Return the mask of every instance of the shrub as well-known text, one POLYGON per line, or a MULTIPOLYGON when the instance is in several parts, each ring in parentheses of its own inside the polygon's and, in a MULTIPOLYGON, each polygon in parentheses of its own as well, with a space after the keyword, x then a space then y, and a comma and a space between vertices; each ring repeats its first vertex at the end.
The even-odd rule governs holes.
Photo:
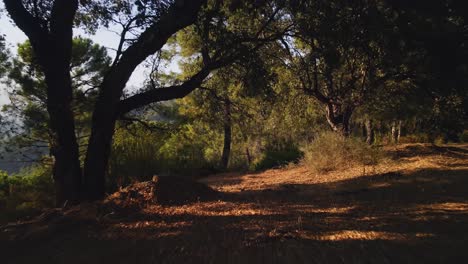
POLYGON ((111 156, 109 161, 110 167, 109 171, 108 190, 112 191, 119 187, 135 182, 151 180, 153 175, 196 176, 212 173, 214 165, 219 159, 216 154, 208 148, 209 144, 205 140, 204 134, 194 130, 193 126, 187 125, 183 125, 175 129, 165 129, 158 131, 150 131, 144 127, 136 125, 127 130, 122 129, 117 132, 114 139, 111 156))
POLYGON ((436 145, 440 145, 448 143, 447 139, 443 136, 439 135, 440 136, 435 137, 434 141, 432 142, 436 145))
POLYGON ((255 171, 264 170, 268 169, 287 165, 290 163, 296 163, 300 161, 303 156, 303 152, 294 144, 290 143, 286 143, 282 144, 274 144, 268 145, 264 153, 258 161, 253 163, 253 168, 255 171))
POLYGON ((315 139, 311 143, 304 147, 304 157, 301 162, 312 170, 320 173, 348 168, 354 165, 375 166, 383 157, 383 152, 377 147, 368 145, 364 142, 356 138, 347 138, 333 132, 325 132, 317 135, 315 139))
POLYGON ((10 221, 15 219, 38 211, 46 207, 52 207, 54 204, 54 187, 52 177, 51 166, 40 164, 21 170, 18 174, 8 175, 4 172, 0 172, 0 210, 2 210, 0 222, 10 221))
POLYGON ((468 143, 468 130, 464 130, 459 136, 459 138, 460 142, 464 143, 468 143))
POLYGON ((154 174, 158 173, 161 167, 161 161, 158 154, 160 149, 163 144, 164 140, 167 136, 162 133, 148 131, 140 127, 134 126, 131 131, 122 129, 117 131, 115 135, 109 162, 109 174, 108 187, 112 192, 117 187, 127 185, 135 181, 149 180, 154 174))

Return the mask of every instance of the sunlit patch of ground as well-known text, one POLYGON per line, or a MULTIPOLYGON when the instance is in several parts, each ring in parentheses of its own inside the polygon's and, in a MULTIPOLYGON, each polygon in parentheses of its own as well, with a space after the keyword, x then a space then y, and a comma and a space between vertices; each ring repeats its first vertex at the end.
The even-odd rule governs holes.
POLYGON ((367 231, 345 230, 341 230, 343 231, 332 232, 324 234, 314 238, 320 240, 336 241, 349 240, 396 240, 403 241, 403 240, 427 237, 431 237, 435 235, 427 233, 404 234, 388 232, 372 231, 367 231))
POLYGON ((216 175, 200 180, 225 194, 218 200, 180 206, 164 206, 152 205, 134 214, 100 219, 98 225, 88 225, 74 226, 58 231, 52 236, 29 241, 10 241, 11 249, 7 253, 13 264, 46 261, 50 263, 290 263, 468 263, 468 174, 468 145, 451 145, 440 147, 422 144, 409 144, 396 147, 388 147, 389 158, 377 166, 364 169, 360 167, 318 175, 301 166, 292 168, 272 170, 254 174, 230 174, 216 175), (28 248, 28 255, 20 254, 24 248, 28 248), (82 254, 73 258, 77 251, 82 254))
MULTIPOLYGON (((360 166, 340 171, 335 171, 322 174, 311 172, 304 166, 300 166, 269 170, 259 173, 243 174, 229 173, 210 177, 200 180, 218 190, 226 192, 235 192, 253 190, 262 190, 276 187, 288 184, 313 184, 332 183, 360 177, 370 177, 369 180, 372 181, 372 176, 392 172, 400 172, 404 175, 408 175, 417 170, 423 169, 468 169, 468 154, 465 152, 458 152, 449 148, 440 150, 431 150, 431 145, 427 144, 406 144, 397 146, 385 147, 386 151, 393 155, 397 156, 396 160, 386 159, 380 164, 375 166, 360 166), (423 156, 418 155, 418 151, 424 152, 423 156), (453 164, 458 165, 454 168, 453 164)), ((459 149, 467 149, 468 145, 458 145, 459 149)), ((384 185, 388 183, 378 183, 384 185)))

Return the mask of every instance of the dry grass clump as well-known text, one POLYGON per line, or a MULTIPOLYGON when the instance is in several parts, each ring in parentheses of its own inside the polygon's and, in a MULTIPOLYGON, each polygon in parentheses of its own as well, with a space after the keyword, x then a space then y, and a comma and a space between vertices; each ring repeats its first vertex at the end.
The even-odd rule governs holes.
POLYGON ((325 132, 320 134, 309 144, 303 148, 304 156, 302 163, 312 171, 320 173, 328 172, 352 167, 357 165, 368 166, 376 166, 384 157, 384 152, 378 147, 368 145, 363 141, 356 138, 348 137, 348 138, 333 132, 325 132))

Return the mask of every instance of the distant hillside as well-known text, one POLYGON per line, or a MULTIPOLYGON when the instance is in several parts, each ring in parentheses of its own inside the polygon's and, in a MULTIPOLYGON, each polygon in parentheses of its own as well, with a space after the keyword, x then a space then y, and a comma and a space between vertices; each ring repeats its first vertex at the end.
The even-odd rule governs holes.
POLYGON ((37 160, 42 156, 46 154, 46 150, 33 150, 27 152, 27 158, 17 151, 8 152, 2 151, 0 153, 0 170, 8 172, 10 174, 19 172, 22 168, 32 166, 35 162, 31 160, 37 160))

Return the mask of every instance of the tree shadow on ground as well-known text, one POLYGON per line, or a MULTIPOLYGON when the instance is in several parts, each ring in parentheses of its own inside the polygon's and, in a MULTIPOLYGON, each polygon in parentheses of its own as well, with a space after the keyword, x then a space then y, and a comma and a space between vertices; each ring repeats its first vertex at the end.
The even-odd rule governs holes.
POLYGON ((420 157, 424 157, 432 155, 442 155, 454 158, 466 159, 468 154, 468 149, 462 145, 454 146, 448 145, 444 145, 440 146, 432 144, 415 144, 407 146, 399 147, 397 145, 394 149, 390 149, 390 153, 394 159, 407 158, 416 157, 416 156, 420 157))
POLYGON ((95 224, 76 225, 50 234, 25 240, 9 241, 1 247, 7 263, 109 263, 319 263, 466 263, 468 259, 466 248, 468 238, 468 169, 443 170, 423 169, 405 174, 396 172, 363 177, 333 183, 286 185, 274 189, 224 194, 221 201, 201 203, 179 207, 150 208, 123 219, 95 224))

